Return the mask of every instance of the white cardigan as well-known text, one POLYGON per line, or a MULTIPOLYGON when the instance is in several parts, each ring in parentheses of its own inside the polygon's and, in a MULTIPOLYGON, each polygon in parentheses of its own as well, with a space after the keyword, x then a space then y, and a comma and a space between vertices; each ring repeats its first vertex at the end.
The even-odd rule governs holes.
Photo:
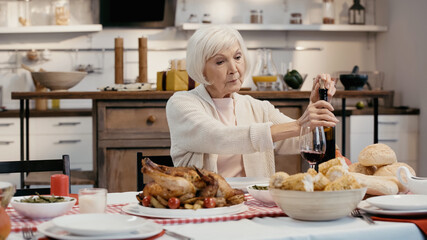
MULTIPOLYGON (((235 110, 237 126, 225 126, 220 120, 214 103, 203 84, 192 90, 176 92, 167 102, 166 110, 171 139, 171 155, 175 166, 194 166, 217 172, 217 164, 218 154, 242 154, 246 177, 269 177, 275 172, 274 149, 270 128, 272 124, 295 121, 283 114, 267 101, 261 101, 247 95, 233 94, 235 101, 235 110)), ((280 153, 293 154, 298 152, 298 138, 291 138, 276 143, 276 148, 280 153)))

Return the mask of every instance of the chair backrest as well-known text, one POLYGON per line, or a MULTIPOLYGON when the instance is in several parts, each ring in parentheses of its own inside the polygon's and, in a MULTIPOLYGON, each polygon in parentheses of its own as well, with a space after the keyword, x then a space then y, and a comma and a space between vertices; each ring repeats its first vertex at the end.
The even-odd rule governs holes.
MULTIPOLYGON (((0 173, 22 173, 39 172, 58 171, 62 171, 63 174, 68 175, 70 180, 70 161, 68 155, 63 155, 61 159, 41 160, 19 161, 0 161, 0 173)), ((16 190, 15 196, 33 195, 37 193, 42 194, 50 194, 50 188, 34 188, 26 189, 22 188, 16 190)), ((70 188, 72 186, 69 184, 70 188)))
POLYGON ((143 156, 143 153, 141 152, 137 152, 137 191, 142 191, 145 185, 143 177, 143 174, 141 170, 142 168, 142 159, 145 157, 149 158, 151 161, 157 164, 173 167, 174 166, 173 163, 171 156, 167 155, 168 156, 143 156))

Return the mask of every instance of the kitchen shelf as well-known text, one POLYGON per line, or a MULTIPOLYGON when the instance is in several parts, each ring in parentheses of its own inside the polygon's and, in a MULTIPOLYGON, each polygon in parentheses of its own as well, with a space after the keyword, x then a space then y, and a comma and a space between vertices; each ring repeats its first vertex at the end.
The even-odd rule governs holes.
MULTIPOLYGON (((318 31, 341 32, 384 32, 388 30, 387 26, 373 25, 355 25, 321 24, 311 24, 313 25, 303 24, 299 25, 293 24, 227 24, 238 30, 245 31, 318 31)), ((179 27, 183 30, 196 30, 201 27, 208 24, 188 23, 184 23, 179 27)))
POLYGON ((5 34, 18 33, 16 34, 25 33, 55 33, 78 32, 98 32, 102 30, 102 25, 100 24, 90 24, 85 25, 73 25, 61 26, 57 25, 37 26, 15 27, 0 27, 0 34, 5 34))

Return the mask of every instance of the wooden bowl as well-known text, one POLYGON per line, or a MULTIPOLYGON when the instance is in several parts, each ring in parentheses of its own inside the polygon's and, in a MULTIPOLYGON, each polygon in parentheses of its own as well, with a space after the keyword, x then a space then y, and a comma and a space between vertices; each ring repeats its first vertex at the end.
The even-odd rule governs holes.
POLYGON ((33 79, 52 91, 66 91, 71 88, 78 84, 87 74, 86 72, 31 72, 33 79))

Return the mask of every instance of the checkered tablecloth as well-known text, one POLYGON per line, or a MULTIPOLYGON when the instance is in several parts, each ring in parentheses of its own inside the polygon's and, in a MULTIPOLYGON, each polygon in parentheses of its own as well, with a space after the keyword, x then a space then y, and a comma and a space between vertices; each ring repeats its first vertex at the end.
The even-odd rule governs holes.
MULTIPOLYGON (((157 223, 165 225, 172 224, 180 224, 195 223, 212 222, 236 220, 244 219, 248 219, 256 217, 267 217, 286 216, 281 209, 274 204, 265 204, 255 199, 251 195, 245 195, 246 200, 245 204, 248 206, 248 210, 239 214, 218 216, 203 217, 191 218, 168 219, 158 218, 149 218, 157 223)), ((11 207, 5 209, 11 219, 12 227, 12 231, 18 232, 21 231, 24 226, 27 225, 33 226, 36 231, 37 225, 50 220, 48 219, 32 219, 26 218, 20 215, 11 207)), ((122 207, 128 204, 108 204, 107 207, 106 213, 115 214, 124 214, 122 207)), ((79 207, 76 205, 68 212, 64 215, 79 214, 79 207)))

